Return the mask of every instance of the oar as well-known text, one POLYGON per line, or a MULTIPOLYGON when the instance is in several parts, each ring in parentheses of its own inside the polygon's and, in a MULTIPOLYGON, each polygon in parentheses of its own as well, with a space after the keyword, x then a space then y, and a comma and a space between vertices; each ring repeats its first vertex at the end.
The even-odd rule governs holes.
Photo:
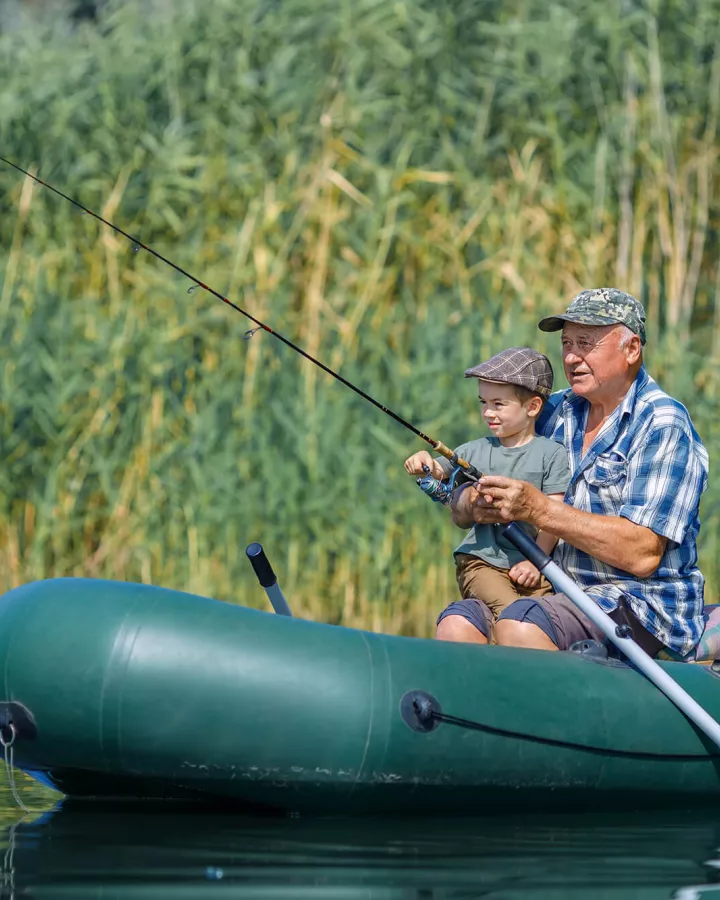
POLYGON ((709 738, 720 748, 720 724, 702 707, 656 662, 634 641, 626 629, 621 628, 541 549, 517 523, 512 523, 504 528, 504 536, 548 578, 556 590, 570 598, 581 610, 636 666, 652 682, 709 738))
POLYGON ((276 614, 292 617, 292 613, 286 600, 277 582, 277 578, 271 565, 260 543, 255 542, 246 546, 246 553, 260 584, 264 589, 276 614))

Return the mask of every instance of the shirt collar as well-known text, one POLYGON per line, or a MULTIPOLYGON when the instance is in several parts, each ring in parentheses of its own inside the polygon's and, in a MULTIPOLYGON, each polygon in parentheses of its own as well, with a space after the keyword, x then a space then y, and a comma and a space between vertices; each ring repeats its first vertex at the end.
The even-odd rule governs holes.
POLYGON ((642 366, 636 377, 617 408, 612 413, 602 430, 586 453, 582 455, 582 442, 589 403, 569 390, 564 414, 566 440, 568 436, 571 443, 565 445, 572 463, 571 469, 573 482, 585 470, 593 464, 598 455, 607 450, 615 441, 623 420, 632 415, 638 393, 647 383, 649 377, 642 366))
POLYGON ((619 408, 619 417, 621 418, 632 414, 636 400, 639 394, 648 382, 649 378, 644 366, 641 366, 633 382, 622 401, 619 408))

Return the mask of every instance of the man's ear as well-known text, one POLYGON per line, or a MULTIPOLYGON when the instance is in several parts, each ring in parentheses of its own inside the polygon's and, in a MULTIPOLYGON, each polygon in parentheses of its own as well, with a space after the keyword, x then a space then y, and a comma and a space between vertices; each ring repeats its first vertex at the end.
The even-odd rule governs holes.
POLYGON ((626 358, 630 366, 634 364, 641 358, 642 352, 642 344, 639 335, 634 335, 626 342, 625 347, 626 358))

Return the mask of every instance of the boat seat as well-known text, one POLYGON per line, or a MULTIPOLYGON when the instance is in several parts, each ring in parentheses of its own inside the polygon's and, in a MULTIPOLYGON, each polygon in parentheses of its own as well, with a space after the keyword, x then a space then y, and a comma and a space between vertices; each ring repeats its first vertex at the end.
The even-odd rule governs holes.
POLYGON ((659 659, 690 662, 708 665, 720 659, 720 604, 706 605, 703 610, 703 616, 705 624, 702 636, 697 646, 688 654, 683 656, 667 649, 661 650, 655 658, 659 659))

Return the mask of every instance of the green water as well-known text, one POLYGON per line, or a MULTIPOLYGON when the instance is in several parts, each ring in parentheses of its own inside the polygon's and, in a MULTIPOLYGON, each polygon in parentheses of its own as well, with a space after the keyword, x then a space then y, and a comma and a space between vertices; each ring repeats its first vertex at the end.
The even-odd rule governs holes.
POLYGON ((177 807, 112 807, 62 801, 20 779, 20 795, 34 811, 22 817, 7 787, 0 790, 0 820, 2 824, 0 897, 157 898, 161 897, 362 898, 416 898, 420 900, 464 900, 471 898, 597 898, 703 900, 720 897, 720 814, 683 812, 618 815, 598 814, 503 816, 501 810, 480 810, 478 818, 389 818, 361 820, 247 816, 177 807))

